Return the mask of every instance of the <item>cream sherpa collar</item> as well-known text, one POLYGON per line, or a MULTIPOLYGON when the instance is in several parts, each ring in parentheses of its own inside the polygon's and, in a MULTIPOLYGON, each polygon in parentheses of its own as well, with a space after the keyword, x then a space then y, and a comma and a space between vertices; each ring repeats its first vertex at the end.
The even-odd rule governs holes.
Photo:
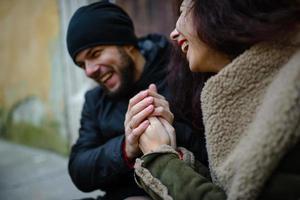
POLYGON ((253 47, 240 56, 209 80, 207 82, 201 95, 202 107, 211 172, 215 182, 225 189, 229 199, 255 199, 266 181, 280 160, 285 154, 300 138, 300 55, 299 46, 295 45, 288 46, 277 43, 275 44, 260 44, 253 47))

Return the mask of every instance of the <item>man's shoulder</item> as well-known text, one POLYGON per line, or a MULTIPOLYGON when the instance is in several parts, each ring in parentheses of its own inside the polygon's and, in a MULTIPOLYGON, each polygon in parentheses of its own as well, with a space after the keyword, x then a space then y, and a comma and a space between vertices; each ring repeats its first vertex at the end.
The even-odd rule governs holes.
POLYGON ((100 99, 103 95, 103 89, 99 86, 97 86, 89 90, 85 93, 85 99, 88 100, 93 100, 100 99))
POLYGON ((139 38, 139 46, 143 48, 149 49, 154 45, 160 48, 164 48, 169 46, 170 44, 170 43, 166 36, 162 35, 163 34, 152 33, 150 34, 149 34, 139 38))
POLYGON ((153 65, 157 65, 161 66, 167 64, 163 62, 168 62, 171 50, 171 44, 169 40, 164 36, 159 34, 147 34, 149 35, 143 37, 139 39, 139 43, 138 43, 141 53, 143 54, 147 61, 148 65, 152 66, 153 65))

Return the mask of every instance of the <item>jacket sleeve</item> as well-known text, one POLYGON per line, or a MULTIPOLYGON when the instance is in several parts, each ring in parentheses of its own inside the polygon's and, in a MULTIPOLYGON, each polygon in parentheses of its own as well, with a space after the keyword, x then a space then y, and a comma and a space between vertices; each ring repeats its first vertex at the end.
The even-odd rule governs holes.
POLYGON ((197 170, 189 165, 185 161, 181 160, 176 152, 172 152, 172 148, 168 146, 164 145, 163 150, 162 149, 143 156, 141 159, 137 159, 135 167, 135 174, 136 182, 154 199, 168 199, 183 200, 187 199, 192 200, 206 200, 210 199, 219 200, 225 200, 226 198, 225 192, 219 187, 212 183, 209 178, 205 177, 206 171, 203 166, 197 170))
POLYGON ((81 117, 81 126, 79 132, 79 137, 76 143, 72 148, 68 167, 71 178, 77 188, 85 192, 93 191, 100 188, 105 190, 118 181, 117 178, 120 174, 128 172, 129 169, 123 159, 122 154, 122 143, 124 139, 123 135, 115 137, 107 141, 101 138, 100 130, 96 124, 96 115, 91 103, 88 102, 88 98, 86 98, 81 117))
POLYGON ((202 133, 192 128, 191 129, 192 125, 182 120, 176 120, 173 125, 176 131, 176 138, 177 146, 185 147, 186 148, 190 150, 194 155, 196 160, 200 161, 200 162, 206 166, 208 166, 208 158, 207 154, 205 138, 204 133, 202 133))

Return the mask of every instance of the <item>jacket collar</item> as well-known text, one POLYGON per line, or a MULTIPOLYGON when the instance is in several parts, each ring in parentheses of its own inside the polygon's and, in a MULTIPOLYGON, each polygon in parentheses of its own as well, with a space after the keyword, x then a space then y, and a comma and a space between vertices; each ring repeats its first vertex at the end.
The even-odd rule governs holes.
POLYGON ((265 182, 280 160, 291 146, 300 139, 299 123, 300 115, 300 69, 299 65, 300 61, 300 57, 299 46, 292 44, 288 46, 285 42, 266 43, 259 44, 246 51, 212 78, 208 80, 203 89, 201 96, 203 116, 210 165, 212 176, 215 182, 223 187, 227 192, 229 199, 254 199, 265 182))

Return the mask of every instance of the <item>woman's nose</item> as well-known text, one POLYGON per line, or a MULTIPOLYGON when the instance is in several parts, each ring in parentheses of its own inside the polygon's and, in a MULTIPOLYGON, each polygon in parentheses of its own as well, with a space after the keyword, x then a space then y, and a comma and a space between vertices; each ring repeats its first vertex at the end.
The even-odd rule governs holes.
POLYGON ((179 33, 176 28, 170 33, 170 38, 173 40, 177 40, 177 39, 179 35, 179 33))

